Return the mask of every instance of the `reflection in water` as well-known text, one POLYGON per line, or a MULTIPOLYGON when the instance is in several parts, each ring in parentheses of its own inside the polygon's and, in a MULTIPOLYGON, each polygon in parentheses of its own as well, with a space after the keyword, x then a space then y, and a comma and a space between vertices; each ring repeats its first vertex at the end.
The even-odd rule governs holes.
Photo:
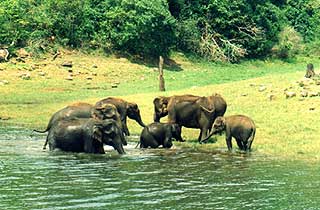
POLYGON ((108 153, 104 155, 95 155, 41 151, 45 136, 38 136, 30 137, 28 132, 19 131, 15 130, 9 131, 0 130, 0 209, 229 209, 319 209, 320 197, 319 199, 320 170, 319 166, 312 166, 301 163, 277 161, 254 153, 249 155, 237 153, 232 154, 222 151, 214 153, 203 153, 188 149, 175 148, 168 150, 159 149, 153 150, 142 150, 134 148, 135 142, 125 147, 127 155, 121 156, 115 151, 107 147, 108 153))

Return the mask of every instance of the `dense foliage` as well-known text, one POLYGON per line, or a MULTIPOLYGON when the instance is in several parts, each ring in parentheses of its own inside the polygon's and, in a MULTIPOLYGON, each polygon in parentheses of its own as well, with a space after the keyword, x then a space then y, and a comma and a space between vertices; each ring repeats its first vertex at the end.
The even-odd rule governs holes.
POLYGON ((73 47, 102 48, 110 52, 119 51, 137 55, 154 57, 160 55, 168 56, 171 49, 180 50, 184 52, 191 52, 215 61, 237 61, 242 58, 258 58, 269 56, 274 48, 280 49, 282 55, 290 55, 289 51, 293 42, 287 43, 288 31, 296 36, 300 36, 305 43, 320 40, 320 0, 241 0, 237 1, 227 0, 201 0, 197 1, 189 0, 106 0, 4 0, 0 3, 0 44, 8 46, 11 42, 16 47, 28 47, 34 50, 48 50, 47 46, 58 45, 73 47))

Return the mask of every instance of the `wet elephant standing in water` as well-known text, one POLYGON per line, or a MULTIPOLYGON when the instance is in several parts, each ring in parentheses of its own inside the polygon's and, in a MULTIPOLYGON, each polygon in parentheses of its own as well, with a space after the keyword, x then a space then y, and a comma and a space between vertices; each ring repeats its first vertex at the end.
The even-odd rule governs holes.
POLYGON ((240 150, 249 151, 251 150, 251 146, 255 136, 256 128, 256 127, 252 119, 246 116, 242 115, 231 115, 233 116, 223 117, 218 117, 214 122, 211 133, 210 132, 209 136, 202 140, 202 142, 206 142, 212 135, 223 132, 224 130, 226 133, 226 141, 229 152, 232 148, 232 137, 236 139, 237 144, 240 150))
POLYGON ((147 147, 155 148, 159 147, 161 144, 165 148, 171 148, 173 144, 172 143, 172 138, 173 138, 179 141, 184 141, 181 136, 181 129, 179 125, 175 124, 163 123, 155 122, 146 126, 142 131, 140 137, 140 148, 149 148, 147 147))
POLYGON ((223 116, 227 108, 227 102, 223 99, 221 95, 217 94, 213 94, 213 95, 205 97, 200 97, 195 100, 182 100, 173 98, 169 100, 167 107, 168 113, 168 123, 176 124, 189 128, 196 128, 200 129, 200 133, 198 139, 199 142, 205 138, 210 130, 215 119, 219 116, 223 116))
POLYGON ((141 118, 140 111, 137 104, 135 103, 128 102, 120 98, 117 98, 109 97, 107 98, 97 102, 96 105, 97 106, 101 106, 104 104, 112 104, 116 107, 121 119, 123 130, 124 128, 124 132, 128 137, 130 134, 127 124, 127 117, 136 121, 140 126, 145 127, 145 125, 142 120, 141 118))
MULTIPOLYGON (((54 124, 63 119, 70 118, 76 118, 74 117, 83 118, 94 118, 102 120, 107 119, 111 119, 115 120, 119 128, 122 130, 122 125, 121 121, 120 116, 115 106, 111 104, 106 104, 99 106, 94 106, 90 104, 86 103, 77 103, 68 106, 54 113, 50 119, 46 129, 44 131, 34 130, 34 131, 42 133, 49 131, 54 124)), ((46 141, 42 149, 46 149, 46 146, 48 142, 47 138, 46 141)), ((126 145, 127 143, 124 138, 123 144, 126 145)))
POLYGON ((92 118, 68 118, 57 121, 53 124, 48 134, 48 139, 50 151, 51 150, 59 149, 63 151, 76 152, 80 152, 100 154, 104 154, 103 144, 109 145, 113 147, 120 154, 124 154, 123 143, 123 137, 122 132, 115 121, 111 119, 101 120, 96 119, 92 118))

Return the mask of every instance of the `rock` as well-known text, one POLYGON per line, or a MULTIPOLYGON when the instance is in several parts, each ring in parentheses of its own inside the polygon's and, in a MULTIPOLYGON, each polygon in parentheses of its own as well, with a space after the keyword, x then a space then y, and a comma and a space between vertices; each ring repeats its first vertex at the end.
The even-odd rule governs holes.
POLYGON ((297 81, 300 87, 308 86, 309 85, 313 84, 313 80, 309 78, 304 78, 302 79, 298 81, 297 81))
POLYGON ((8 120, 12 118, 8 116, 0 116, 0 120, 8 120))
POLYGON ((252 83, 250 83, 249 86, 252 87, 256 86, 256 84, 252 83))
POLYGON ((22 58, 19 57, 15 59, 17 60, 15 61, 25 63, 25 60, 22 58))
POLYGON ((266 90, 268 88, 265 86, 260 86, 259 88, 259 92, 262 92, 266 90))
POLYGON ((308 91, 301 91, 300 94, 301 97, 307 97, 308 95, 308 91))
POLYGON ((93 64, 92 68, 97 68, 99 67, 95 64, 93 64))
POLYGON ((61 65, 64 67, 72 68, 73 64, 72 65, 72 61, 64 61, 61 65))
POLYGON ((27 73, 22 73, 18 76, 21 78, 25 80, 30 80, 31 79, 31 75, 28 71, 27 73))
POLYGON ((5 85, 9 84, 9 81, 5 80, 0 81, 5 85))
POLYGON ((74 80, 73 79, 72 75, 68 75, 65 79, 70 81, 74 80))
POLYGON ((91 75, 93 76, 97 76, 97 73, 96 72, 92 72, 91 75))
POLYGON ((268 97, 269 100, 271 101, 276 99, 276 96, 273 94, 269 94, 268 97))
POLYGON ((296 96, 296 93, 291 91, 285 91, 286 98, 291 98, 296 96))
POLYGON ((45 76, 46 74, 46 73, 41 71, 40 73, 39 71, 39 76, 45 76))
POLYGON ((6 68, 0 67, 0 71, 4 71, 5 69, 6 68))
POLYGON ((244 97, 249 95, 247 93, 243 93, 242 95, 241 93, 241 96, 245 96, 244 97))
POLYGON ((18 59, 19 58, 23 58, 21 59, 29 57, 30 55, 31 54, 24 49, 25 48, 20 48, 17 52, 18 59))
POLYGON ((111 88, 117 88, 119 86, 117 84, 113 84, 112 83, 111 88))
POLYGON ((309 92, 308 96, 310 97, 314 97, 319 96, 319 92, 318 92, 312 91, 314 92, 309 92))
POLYGON ((94 79, 90 76, 87 76, 86 78, 87 80, 91 80, 94 79))
POLYGON ((0 61, 4 61, 2 60, 7 61, 8 61, 9 53, 10 52, 6 49, 2 48, 0 48, 0 61))
POLYGON ((311 111, 315 110, 315 107, 310 107, 309 110, 311 111))

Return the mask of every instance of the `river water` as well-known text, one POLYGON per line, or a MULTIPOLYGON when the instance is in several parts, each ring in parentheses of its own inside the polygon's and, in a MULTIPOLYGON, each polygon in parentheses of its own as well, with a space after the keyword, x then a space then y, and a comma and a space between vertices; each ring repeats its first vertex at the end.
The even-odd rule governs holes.
POLYGON ((199 152, 192 149, 174 148, 169 150, 161 149, 153 149, 141 150, 135 148, 135 143, 130 143, 125 148, 127 155, 120 156, 108 146, 106 155, 81 154, 43 151, 42 146, 46 135, 38 135, 30 136, 30 131, 16 128, 0 128, 0 209, 51 209, 151 209, 188 209, 192 210, 201 209, 298 209, 320 209, 320 165, 293 161, 285 161, 252 152, 251 154, 229 153, 223 149, 210 153, 199 152))

